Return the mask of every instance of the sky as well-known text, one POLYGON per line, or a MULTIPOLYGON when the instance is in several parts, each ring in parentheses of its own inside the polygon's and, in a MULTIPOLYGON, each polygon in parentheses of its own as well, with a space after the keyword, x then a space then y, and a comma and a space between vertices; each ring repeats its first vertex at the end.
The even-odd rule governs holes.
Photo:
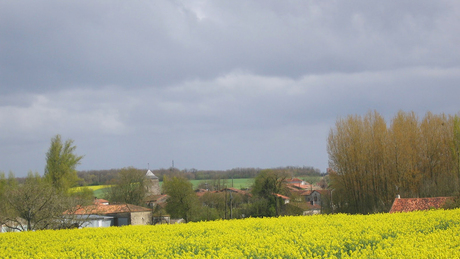
POLYGON ((240 167, 267 168, 286 166, 310 166, 325 172, 328 165, 327 138, 337 119, 352 115, 362 115, 375 110, 385 117, 388 124, 398 111, 414 111, 422 118, 426 112, 456 114, 460 111, 460 0, 357 1, 307 0, 228 0, 151 0, 135 1, 69 0, 2 0, 0 4, 0 171, 24 177, 29 171, 43 173, 51 139, 59 133, 64 140, 72 139, 77 147, 75 154, 84 156, 77 170, 100 170, 133 166, 139 168, 169 168, 173 163, 177 169, 224 170, 240 167))

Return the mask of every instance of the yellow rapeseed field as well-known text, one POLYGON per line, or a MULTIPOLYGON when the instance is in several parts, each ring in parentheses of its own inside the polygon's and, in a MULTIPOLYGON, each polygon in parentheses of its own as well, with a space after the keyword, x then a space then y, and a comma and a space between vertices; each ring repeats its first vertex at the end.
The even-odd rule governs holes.
POLYGON ((70 193, 71 191, 72 193, 81 191, 83 188, 87 188, 91 190, 96 191, 102 189, 108 188, 112 186, 113 185, 98 185, 96 186, 90 186, 78 187, 74 187, 70 189, 70 193))
POLYGON ((373 258, 460 258, 460 209, 393 214, 357 215, 327 215, 271 218, 205 222, 176 225, 134 226, 103 228, 91 228, 67 230, 0 234, 0 258, 7 258, 373 258))

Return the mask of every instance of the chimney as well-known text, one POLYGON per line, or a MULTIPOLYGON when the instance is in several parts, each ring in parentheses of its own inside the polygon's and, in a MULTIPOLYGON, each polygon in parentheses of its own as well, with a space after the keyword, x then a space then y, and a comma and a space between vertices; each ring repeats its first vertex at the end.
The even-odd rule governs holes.
POLYGON ((398 199, 400 199, 400 195, 398 193, 396 197, 398 199))

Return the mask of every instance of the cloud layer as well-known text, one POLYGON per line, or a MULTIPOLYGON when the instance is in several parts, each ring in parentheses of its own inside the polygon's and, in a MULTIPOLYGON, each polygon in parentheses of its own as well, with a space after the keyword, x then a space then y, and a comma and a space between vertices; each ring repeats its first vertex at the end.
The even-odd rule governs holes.
POLYGON ((29 170, 43 172, 46 151, 50 140, 56 133, 76 141, 77 153, 85 155, 79 170, 116 168, 128 166, 145 167, 169 167, 172 159, 178 168, 227 169, 235 167, 315 166, 325 171, 327 165, 326 138, 337 117, 363 113, 375 109, 389 119, 399 110, 456 114, 460 92, 460 37, 457 31, 460 26, 460 4, 455 1, 417 1, 370 3, 366 1, 335 2, 331 1, 116 1, 63 1, 46 0, 39 3, 31 1, 1 1, 0 9, 0 171, 12 171, 22 176, 29 170))

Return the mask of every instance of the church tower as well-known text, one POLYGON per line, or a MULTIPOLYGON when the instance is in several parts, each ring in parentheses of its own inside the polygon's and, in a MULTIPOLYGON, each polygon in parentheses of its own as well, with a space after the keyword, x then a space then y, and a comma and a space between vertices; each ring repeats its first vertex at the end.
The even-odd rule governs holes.
POLYGON ((160 195, 161 193, 161 191, 159 183, 159 178, 153 174, 149 169, 146 174, 147 182, 147 191, 148 195, 160 195))

